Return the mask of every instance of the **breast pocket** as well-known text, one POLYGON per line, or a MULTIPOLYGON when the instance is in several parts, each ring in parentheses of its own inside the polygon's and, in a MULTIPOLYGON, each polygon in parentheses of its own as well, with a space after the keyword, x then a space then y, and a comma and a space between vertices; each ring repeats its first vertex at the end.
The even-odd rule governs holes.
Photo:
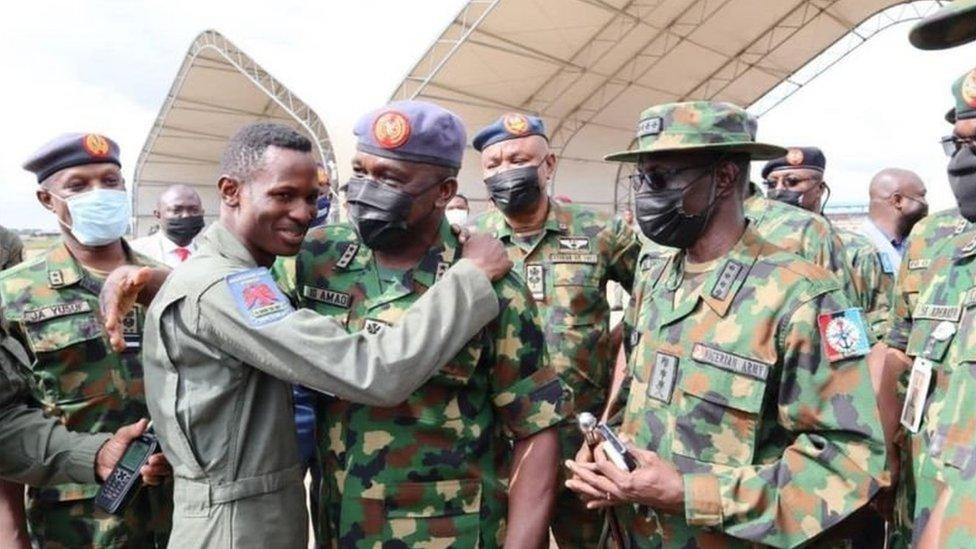
MULTIPOLYGON (((343 531, 355 528, 365 533, 367 537, 382 540, 396 539, 409 546, 457 547, 472 548, 480 545, 480 515, 482 496, 481 482, 477 479, 459 479, 430 482, 404 483, 393 486, 382 487, 377 497, 364 496, 361 506, 364 517, 385 516, 385 525, 381 522, 368 521, 358 525, 347 523, 343 525, 343 531)), ((343 522, 347 522, 346 516, 350 514, 344 513, 343 522)))
POLYGON ((709 365, 688 360, 680 377, 676 394, 675 431, 672 446, 673 453, 693 458, 700 461, 725 465, 738 466, 752 464, 759 420, 765 392, 765 381, 709 365))
POLYGON ((110 353, 104 340, 101 324, 93 313, 83 313, 43 321, 24 324, 24 331, 29 345, 35 356, 35 361, 32 367, 35 385, 49 405, 63 405, 76 411, 84 408, 93 400, 101 399, 107 394, 116 392, 115 384, 123 382, 118 372, 114 372, 105 365, 110 353))

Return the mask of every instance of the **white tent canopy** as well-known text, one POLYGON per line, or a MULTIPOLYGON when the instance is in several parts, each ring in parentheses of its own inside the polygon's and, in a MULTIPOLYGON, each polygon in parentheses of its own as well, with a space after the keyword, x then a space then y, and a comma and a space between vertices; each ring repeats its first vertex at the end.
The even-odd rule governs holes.
POLYGON ((203 199, 208 222, 216 218, 218 211, 215 178, 221 154, 229 137, 244 125, 260 120, 279 122, 290 125, 303 132, 312 140, 314 153, 335 174, 335 159, 327 131, 319 116, 287 88, 220 34, 214 31, 205 31, 194 40, 136 163, 134 209, 137 235, 145 234, 155 222, 152 216, 158 194, 169 185, 180 183, 196 187, 203 199))
MULTIPOLYGON (((620 209, 631 200, 626 185, 616 185, 622 166, 602 161, 604 154, 626 149, 632 142, 639 112, 652 105, 666 102, 699 99, 727 101, 748 107, 846 35, 855 39, 834 52, 831 64, 879 30, 899 21, 915 19, 938 6, 936 2, 903 2, 887 0, 472 0, 410 72, 391 98, 435 100, 458 113, 473 132, 506 111, 528 112, 544 118, 554 150, 561 159, 551 191, 603 210, 620 209)), ((461 191, 472 198, 485 199, 475 150, 469 149, 462 175, 461 191)), ((787 82, 778 99, 803 83, 787 82)))
MULTIPOLYGON (((626 185, 620 185, 620 164, 602 162, 603 154, 629 147, 640 110, 657 103, 686 99, 718 99, 748 106, 759 116, 883 28, 900 21, 918 18, 939 6, 937 1, 857 0, 470 0, 398 85, 391 99, 416 98, 437 101, 461 115, 471 133, 508 110, 542 115, 560 160, 552 191, 605 211, 624 207, 631 199, 626 185)), ((137 161, 134 186, 137 235, 145 234, 153 224, 151 216, 159 191, 172 183, 184 183, 199 188, 210 219, 217 214, 216 170, 225 141, 241 126, 257 120, 274 120, 293 125, 308 134, 317 145, 316 153, 335 175, 350 163, 352 120, 379 99, 367 85, 357 97, 365 107, 336 100, 320 71, 308 70, 331 52, 314 49, 318 43, 283 48, 281 40, 250 39, 245 46, 282 80, 279 81, 216 31, 206 31, 194 39, 137 161), (323 114, 337 142, 331 140, 314 108, 323 114), (307 105, 292 90, 299 90, 307 105)), ((472 199, 475 210, 484 205, 485 194, 475 150, 468 148, 461 177, 461 191, 472 199)), ((382 60, 357 55, 344 71, 369 71, 382 60)), ((345 74, 344 85, 357 84, 363 73, 345 74)), ((386 57, 409 59, 409 52, 384 51, 386 57)))

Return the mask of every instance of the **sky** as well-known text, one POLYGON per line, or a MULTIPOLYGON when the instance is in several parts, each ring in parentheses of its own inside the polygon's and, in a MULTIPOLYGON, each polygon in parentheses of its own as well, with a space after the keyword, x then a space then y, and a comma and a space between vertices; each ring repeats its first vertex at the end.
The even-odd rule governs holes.
MULTIPOLYGON (((35 202, 35 179, 19 167, 32 151, 57 134, 72 131, 104 133, 118 140, 123 152, 123 171, 129 179, 144 141, 193 38, 208 27, 220 31, 285 84, 299 71, 313 71, 342 113, 354 116, 385 102, 407 72, 459 11, 465 0, 340 0, 255 2, 243 0, 71 1, 36 0, 6 5, 0 24, 0 66, 4 73, 0 94, 0 224, 10 227, 54 229, 55 220, 35 202), (293 51, 313 52, 298 57, 293 51)), ((976 63, 976 44, 940 53, 914 50, 905 38, 909 25, 899 25, 880 34, 761 118, 759 139, 784 145, 819 145, 828 157, 827 179, 838 203, 864 203, 871 174, 888 165, 916 170, 928 184, 933 211, 953 206, 944 174, 946 161, 937 140, 950 129, 941 117, 951 104, 950 81, 976 63)))

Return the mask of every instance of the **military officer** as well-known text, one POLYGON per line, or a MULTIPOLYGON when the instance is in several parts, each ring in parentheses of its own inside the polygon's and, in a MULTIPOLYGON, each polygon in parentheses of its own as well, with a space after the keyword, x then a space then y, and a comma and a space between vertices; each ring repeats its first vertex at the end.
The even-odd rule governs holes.
MULTIPOLYGON (((126 350, 116 353, 109 346, 96 313, 98 292, 107 272, 121 265, 157 265, 151 260, 132 252, 122 237, 127 232, 130 218, 129 200, 120 168, 119 149, 115 142, 98 134, 65 134, 42 146, 23 166, 38 177, 38 201, 56 216, 63 234, 59 245, 38 257, 0 273, 0 300, 3 304, 2 321, 28 352, 30 364, 28 379, 33 402, 74 432, 111 433, 148 415, 143 388, 143 371, 140 357, 142 310, 136 308, 125 323, 126 350)), ((163 487, 142 491, 121 516, 112 516, 94 508, 97 483, 60 485, 27 491, 27 516, 31 539, 39 545, 87 546, 164 545, 169 531, 169 491, 163 487)))
MULTIPOLYGON (((976 486, 970 457, 976 418, 968 405, 976 391, 976 382, 971 371, 971 352, 976 336, 972 321, 974 300, 972 286, 976 265, 976 234, 957 220, 958 234, 942 245, 937 244, 922 278, 910 317, 895 327, 911 326, 906 342, 901 346, 902 337, 893 331, 885 368, 889 392, 891 380, 909 371, 898 418, 910 458, 901 462, 912 467, 912 475, 900 475, 915 485, 899 487, 899 495, 908 494, 911 500, 913 545, 956 546, 968 544, 976 533, 976 521, 968 510, 976 500, 976 486)), ((976 72, 975 68, 958 79, 953 86, 955 105, 951 118, 954 122, 953 134, 942 140, 950 159, 947 171, 951 187, 963 218, 971 223, 976 217, 976 153, 973 142, 976 137, 976 72)))
MULTIPOLYGON (((572 410, 571 392, 548 365, 538 313, 531 295, 519 278, 510 275, 494 284, 501 310, 495 319, 447 362, 440 372, 396 407, 384 408, 328 398, 318 408, 320 447, 325 472, 320 532, 331 526, 332 543, 344 547, 371 547, 394 538, 407 545, 539 547, 548 539, 548 525, 557 485, 559 450, 555 426, 572 410)), ((300 305, 339 320, 350 333, 381 333, 407 321, 404 314, 458 259, 462 249, 443 213, 457 190, 457 175, 466 143, 464 125, 456 115, 436 105, 418 101, 393 102, 360 118, 354 129, 358 144, 346 193, 351 223, 328 226, 311 232, 296 259, 295 295, 300 305)))
MULTIPOLYGON (((556 168, 556 156, 550 151, 543 122, 540 118, 519 113, 507 113, 473 137, 473 147, 481 153, 482 172, 489 196, 496 209, 479 216, 475 222, 476 230, 497 236, 504 243, 517 272, 522 274, 540 311, 550 361, 560 376, 574 391, 576 412, 589 411, 599 416, 605 406, 614 358, 619 345, 619 331, 613 339, 609 328, 610 309, 606 291, 607 282, 613 280, 628 289, 632 286, 640 244, 633 231, 623 220, 576 205, 556 202, 547 195, 548 183, 556 168)), ((586 510, 572 492, 563 488, 558 496, 551 526, 556 541, 564 547, 589 547, 598 544, 602 526, 598 516, 586 510)), ((564 459, 573 457, 583 441, 575 421, 561 425, 559 432, 564 459)))
MULTIPOLYGON (((229 141, 219 169, 220 219, 200 236, 198 252, 171 274, 149 307, 145 337, 146 388, 154 426, 175 474, 173 546, 202 548, 251 546, 304 547, 307 543, 307 517, 291 399, 292 382, 349 400, 391 407, 402 401, 498 314, 498 299, 488 279, 501 277, 511 266, 498 242, 472 237, 459 259, 402 318, 402 323, 378 333, 346 333, 341 322, 304 310, 295 311, 268 272, 277 256, 295 255, 315 214, 319 188, 311 142, 295 130, 279 124, 259 123, 244 127, 229 141)), ((119 276, 129 282, 145 272, 132 270, 119 276)))
MULTIPOLYGON (((889 295, 897 267, 877 250, 872 242, 862 234, 838 227, 833 227, 841 242, 845 265, 849 267, 856 305, 861 307, 865 313, 872 337, 877 341, 886 334, 889 308, 889 295)), ((769 161, 762 169, 762 176, 767 187, 767 197, 807 210, 818 215, 822 213, 825 192, 829 197, 829 187, 824 178, 826 159, 822 151, 816 147, 791 147, 784 156, 769 161)))
POLYGON ((657 243, 679 248, 656 278, 648 281, 635 317, 639 336, 628 363, 631 383, 621 431, 633 440, 638 469, 625 474, 597 450, 593 464, 582 450, 579 461, 567 463, 575 477, 568 483, 596 508, 626 504, 639 505, 627 531, 635 546, 736 546, 751 543, 793 547, 824 534, 870 500, 883 483, 884 446, 866 360, 870 342, 862 313, 848 301, 837 278, 824 269, 783 250, 760 237, 742 213, 750 160, 777 157, 784 149, 755 142, 747 112, 729 103, 689 102, 653 106, 641 115, 636 149, 607 156, 609 160, 636 162, 641 186, 635 197, 635 213, 643 233, 657 243))

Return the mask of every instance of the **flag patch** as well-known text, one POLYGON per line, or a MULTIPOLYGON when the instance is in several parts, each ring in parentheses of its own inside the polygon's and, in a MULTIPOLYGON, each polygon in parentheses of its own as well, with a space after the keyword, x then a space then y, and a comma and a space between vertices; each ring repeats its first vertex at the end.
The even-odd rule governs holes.
POLYGON ((870 350, 870 341, 862 313, 859 308, 850 308, 838 312, 822 314, 818 316, 818 324, 823 345, 828 361, 832 362, 852 357, 865 356, 870 350))

